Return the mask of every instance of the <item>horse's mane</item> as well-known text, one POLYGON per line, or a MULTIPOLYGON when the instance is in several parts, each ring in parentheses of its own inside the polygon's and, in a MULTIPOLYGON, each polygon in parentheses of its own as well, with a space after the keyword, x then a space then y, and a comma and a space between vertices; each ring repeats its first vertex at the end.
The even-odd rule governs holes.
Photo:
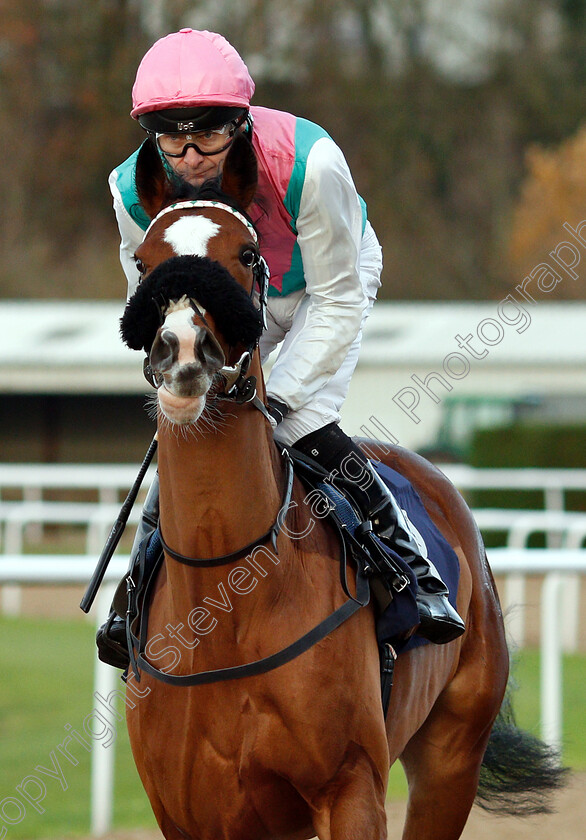
POLYGON ((240 209, 234 199, 223 192, 221 185, 220 178, 216 177, 207 180, 198 186, 193 185, 180 178, 174 177, 172 183, 173 190, 171 196, 172 202, 183 200, 195 200, 200 199, 221 201, 229 205, 235 209, 240 209))

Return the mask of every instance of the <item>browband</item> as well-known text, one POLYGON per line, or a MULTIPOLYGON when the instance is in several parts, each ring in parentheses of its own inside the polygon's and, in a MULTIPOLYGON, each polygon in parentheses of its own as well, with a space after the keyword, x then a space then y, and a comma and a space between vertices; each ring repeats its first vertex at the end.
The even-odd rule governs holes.
POLYGON ((150 223, 144 235, 146 237, 155 223, 163 216, 175 210, 191 209, 217 207, 232 214, 243 224, 247 227, 256 244, 258 244, 258 235, 252 223, 240 212, 231 206, 222 202, 214 200, 195 199, 176 202, 166 207, 159 212, 150 223))

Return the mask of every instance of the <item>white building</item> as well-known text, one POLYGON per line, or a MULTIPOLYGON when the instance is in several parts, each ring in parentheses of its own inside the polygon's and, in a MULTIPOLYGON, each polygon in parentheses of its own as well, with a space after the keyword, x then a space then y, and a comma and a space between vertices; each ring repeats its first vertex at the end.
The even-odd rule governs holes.
MULTIPOLYGON (((365 328, 361 356, 343 412, 343 427, 348 433, 378 437, 394 436, 402 445, 417 449, 437 444, 439 435, 456 443, 465 438, 471 426, 507 421, 523 413, 554 421, 586 421, 586 302, 544 303, 500 306, 495 302, 469 303, 399 303, 378 302, 365 328)), ((0 409, 0 426, 5 440, 13 432, 37 434, 30 417, 18 417, 26 395, 28 414, 35 413, 30 400, 51 397, 48 409, 45 398, 43 411, 51 413, 66 399, 74 420, 77 406, 86 405, 97 435, 117 426, 115 417, 106 418, 116 410, 116 398, 134 398, 123 407, 128 428, 135 426, 127 412, 136 412, 136 427, 145 428, 144 397, 150 390, 142 375, 142 354, 126 349, 117 333, 123 302, 38 301, 28 302, 0 301, 0 389, 4 410, 0 409)), ((50 434, 62 439, 70 434, 67 418, 49 417, 43 422, 50 434)), ((74 429, 76 437, 84 430, 74 429)))

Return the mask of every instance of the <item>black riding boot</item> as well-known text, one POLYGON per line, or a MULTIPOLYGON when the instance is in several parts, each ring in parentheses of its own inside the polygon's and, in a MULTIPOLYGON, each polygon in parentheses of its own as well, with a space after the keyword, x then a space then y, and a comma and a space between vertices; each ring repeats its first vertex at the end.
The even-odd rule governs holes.
MULTIPOLYGON (((127 646, 125 617, 126 609, 126 575, 120 582, 117 588, 110 613, 107 620, 98 630, 96 636, 96 643, 98 650, 98 658, 102 661, 117 668, 126 669, 129 664, 129 658, 127 646)), ((144 504, 131 551, 131 558, 130 567, 132 567, 142 541, 157 527, 159 512, 159 481, 157 473, 149 490, 144 504)))
POLYGON ((389 543, 407 563, 416 576, 418 587, 416 598, 419 612, 420 624, 417 631, 419 635, 437 644, 447 643, 462 635, 465 629, 464 623, 448 599, 449 592, 434 566, 427 557, 422 556, 420 547, 412 536, 402 511, 388 488, 380 478, 358 446, 334 422, 300 439, 294 446, 304 454, 314 459, 333 476, 338 475, 352 482, 349 491, 364 516, 371 520, 375 533, 389 543))

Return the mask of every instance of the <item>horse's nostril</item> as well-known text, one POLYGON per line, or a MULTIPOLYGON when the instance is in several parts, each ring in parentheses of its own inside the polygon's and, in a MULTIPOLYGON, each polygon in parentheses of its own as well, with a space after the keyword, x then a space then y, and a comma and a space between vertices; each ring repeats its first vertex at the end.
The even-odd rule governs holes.
POLYGON ((150 354, 150 364, 153 369, 159 371, 165 371, 170 369, 178 357, 179 347, 179 342, 177 337, 171 330, 163 330, 158 334, 153 343, 150 354))
POLYGON ((219 343, 213 334, 208 331, 206 331, 201 341, 196 343, 196 349, 197 355, 201 362, 205 367, 217 370, 221 369, 225 362, 225 356, 219 343))

